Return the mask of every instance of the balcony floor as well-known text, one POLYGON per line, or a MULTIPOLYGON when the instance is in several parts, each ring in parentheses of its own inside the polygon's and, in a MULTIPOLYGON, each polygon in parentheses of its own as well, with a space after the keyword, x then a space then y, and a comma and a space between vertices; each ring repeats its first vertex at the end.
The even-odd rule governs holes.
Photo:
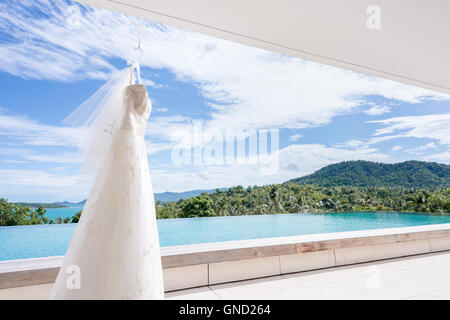
MULTIPOLYGON (((427 254, 360 264, 291 274, 215 285, 165 293, 168 299, 256 299, 260 300, 267 299, 450 299, 450 252, 427 254)), ((0 290, 0 299, 47 299, 53 284, 31 286, 5 289, 0 290)))

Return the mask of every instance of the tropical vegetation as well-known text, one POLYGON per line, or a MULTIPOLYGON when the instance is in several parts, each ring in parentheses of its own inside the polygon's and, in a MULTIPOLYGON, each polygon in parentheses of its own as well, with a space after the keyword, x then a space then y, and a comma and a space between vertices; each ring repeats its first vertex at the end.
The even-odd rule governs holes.
POLYGON ((50 219, 46 216, 46 208, 42 205, 35 209, 32 209, 28 206, 23 206, 19 204, 15 203, 9 203, 6 199, 0 198, 0 226, 30 225, 47 224, 47 223, 54 224, 65 223, 78 222, 79 217, 81 214, 81 210, 78 214, 78 219, 75 216, 71 218, 64 218, 58 217, 56 220, 50 219))
POLYGON ((393 187, 354 187, 350 186, 328 187, 309 185, 300 185, 290 182, 281 184, 264 186, 256 186, 245 188, 241 186, 233 187, 225 191, 218 190, 212 194, 205 193, 190 199, 166 203, 156 202, 157 218, 175 218, 217 216, 252 215, 302 212, 306 213, 329 212, 364 211, 387 211, 437 213, 450 213, 450 187, 445 190, 393 187))

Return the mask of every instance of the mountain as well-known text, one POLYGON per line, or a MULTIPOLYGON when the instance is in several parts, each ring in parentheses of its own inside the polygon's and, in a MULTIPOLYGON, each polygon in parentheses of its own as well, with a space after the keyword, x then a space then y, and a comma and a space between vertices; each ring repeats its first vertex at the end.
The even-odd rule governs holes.
POLYGON ((52 203, 55 205, 59 205, 67 207, 71 207, 77 205, 81 205, 85 203, 85 201, 83 201, 79 203, 74 203, 67 201, 63 201, 61 202, 56 202, 52 203))
MULTIPOLYGON (((173 192, 155 193, 155 201, 168 202, 172 202, 177 201, 181 199, 187 199, 201 194, 205 192, 207 193, 211 193, 216 191, 216 189, 212 189, 210 190, 195 190, 183 192, 173 192)), ((223 191, 229 189, 227 188, 222 188, 219 190, 223 191)))
POLYGON ((19 205, 24 207, 26 206, 33 209, 33 208, 37 208, 41 206, 45 207, 46 208, 63 208, 67 206, 60 203, 49 203, 31 202, 17 202, 14 204, 19 205))
MULTIPOLYGON (((155 200, 155 201, 166 202, 173 202, 177 201, 181 199, 187 199, 201 194, 205 192, 207 193, 211 193, 216 191, 218 189, 212 189, 210 190, 194 190, 182 192, 170 192, 156 193, 154 194, 155 200)), ((54 204, 65 206, 85 205, 86 200, 84 200, 78 203, 74 203, 66 201, 62 202, 55 202, 54 204)), ((222 191, 228 190, 228 188, 220 188, 221 192, 222 191)))
POLYGON ((450 165, 440 164, 434 162, 408 161, 392 164, 387 164, 361 160, 357 161, 347 161, 329 165, 320 169, 312 174, 289 181, 299 184, 310 184, 327 187, 334 186, 345 186, 343 185, 362 187, 393 187, 397 186, 411 188, 423 188, 450 187, 450 165))

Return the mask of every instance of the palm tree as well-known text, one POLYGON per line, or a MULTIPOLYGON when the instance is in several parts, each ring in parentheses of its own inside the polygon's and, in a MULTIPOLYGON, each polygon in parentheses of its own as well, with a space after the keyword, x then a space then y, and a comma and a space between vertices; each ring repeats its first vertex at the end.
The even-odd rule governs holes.
POLYGON ((285 211, 281 204, 278 191, 276 187, 272 187, 269 194, 269 206, 271 211, 275 213, 280 212, 285 212, 285 211))

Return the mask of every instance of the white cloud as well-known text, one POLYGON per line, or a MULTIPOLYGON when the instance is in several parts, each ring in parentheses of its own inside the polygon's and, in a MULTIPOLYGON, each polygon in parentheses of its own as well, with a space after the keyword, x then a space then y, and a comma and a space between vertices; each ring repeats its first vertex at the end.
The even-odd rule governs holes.
POLYGON ((0 135, 11 141, 0 147, 0 154, 4 163, 10 163, 21 164, 34 162, 75 164, 81 162, 81 154, 76 149, 79 142, 79 132, 77 128, 73 128, 57 126, 47 125, 41 123, 23 116, 6 114, 6 109, 2 108, 0 111, 0 135))
POLYGON ((297 134, 293 134, 295 135, 291 135, 289 138, 289 141, 294 142, 294 141, 298 141, 299 139, 303 137, 303 135, 297 134))
POLYGON ((154 88, 165 88, 165 86, 160 84, 155 83, 153 80, 147 79, 142 79, 142 84, 145 84, 143 85, 148 86, 154 88))
POLYGON ((432 143, 429 143, 423 146, 419 146, 417 149, 417 150, 422 151, 430 149, 436 149, 437 147, 437 146, 434 142, 430 142, 432 143))
POLYGON ((22 160, 17 160, 5 159, 7 160, 2 160, 3 163, 19 164, 23 164, 28 163, 28 161, 22 160))
POLYGON ((23 160, 11 159, 7 160, 3 162, 16 163, 26 163, 31 161, 36 162, 62 163, 80 163, 81 161, 80 153, 72 152, 66 152, 62 151, 49 153, 50 152, 42 153, 33 150, 20 148, 0 148, 0 155, 8 157, 15 157, 23 160))
POLYGON ((152 108, 153 112, 162 112, 160 113, 164 112, 168 112, 168 108, 160 108, 154 107, 152 108))
POLYGON ((365 142, 360 140, 354 139, 341 143, 337 144, 336 143, 336 147, 351 148, 357 148, 362 146, 366 143, 365 142))
POLYGON ((434 161, 447 164, 450 164, 450 151, 445 151, 443 152, 437 153, 424 156, 423 158, 422 156, 422 160, 429 161, 434 161))
MULTIPOLYGON (((143 30, 142 46, 144 53, 141 62, 143 66, 169 69, 182 81, 189 81, 197 86, 204 98, 208 99, 212 108, 207 126, 214 129, 280 127, 297 128, 326 125, 336 116, 347 113, 364 106, 364 97, 370 95, 380 95, 386 98, 415 103, 428 99, 440 99, 449 97, 426 90, 285 56, 254 48, 146 21, 143 30)), ((90 77, 99 78, 115 69, 106 61, 111 58, 123 58, 130 55, 136 45, 138 26, 136 19, 104 10, 81 6, 80 10, 64 1, 50 1, 17 2, 0 4, 0 30, 14 35, 16 39, 2 45, 0 56, 0 69, 15 75, 30 78, 75 81, 90 77), (42 9, 46 17, 28 14, 29 7, 42 9)))
POLYGON ((428 151, 440 148, 433 142, 430 142, 430 143, 406 150, 405 151, 411 154, 418 155, 423 155, 425 151, 428 151))
POLYGON ((375 105, 363 112, 369 115, 379 115, 383 114, 388 113, 391 111, 391 108, 387 106, 379 106, 375 105))
POLYGON ((374 148, 362 148, 355 150, 350 150, 343 148, 333 147, 329 147, 319 144, 303 144, 299 145, 292 145, 278 151, 279 159, 279 170, 270 176, 261 175, 261 165, 239 164, 216 166, 198 166, 190 170, 183 168, 169 170, 156 168, 151 170, 155 192, 170 191, 181 191, 192 190, 193 185, 201 189, 213 189, 217 187, 223 187, 239 185, 247 186, 250 185, 263 185, 269 183, 279 183, 314 172, 322 167, 330 164, 348 160, 367 160, 383 162, 392 162, 392 159, 387 155, 380 152, 374 148))
POLYGON ((23 144, 33 146, 68 146, 75 147, 78 143, 78 129, 66 127, 46 125, 30 119, 20 116, 2 113, 0 109, 0 137, 1 135, 21 141, 23 144))
POLYGON ((410 116, 389 118, 383 120, 369 121, 369 123, 375 123, 383 125, 384 127, 376 130, 375 137, 375 142, 384 141, 396 138, 412 137, 417 138, 422 138, 435 139, 441 144, 446 145, 450 144, 450 113, 445 114, 435 114, 419 116, 410 116))
MULTIPOLYGON (((377 128, 372 137, 361 139, 354 139, 335 145, 338 147, 351 148, 368 147, 395 139, 402 138, 434 139, 442 145, 450 145, 450 113, 448 114, 434 114, 418 116, 395 117, 381 120, 367 121, 367 123, 380 124, 383 128, 377 128)), ((435 142, 429 142, 428 144, 407 150, 402 146, 396 145, 391 148, 392 152, 403 150, 417 154, 427 150, 438 148, 435 142)))
POLYGON ((45 201, 60 201, 63 196, 65 200, 74 201, 80 201, 80 197, 86 196, 86 190, 89 190, 89 182, 80 179, 80 177, 63 174, 50 173, 40 170, 10 170, 0 169, 0 191, 1 197, 7 198, 11 201, 42 201, 42 199, 48 199, 45 201))

